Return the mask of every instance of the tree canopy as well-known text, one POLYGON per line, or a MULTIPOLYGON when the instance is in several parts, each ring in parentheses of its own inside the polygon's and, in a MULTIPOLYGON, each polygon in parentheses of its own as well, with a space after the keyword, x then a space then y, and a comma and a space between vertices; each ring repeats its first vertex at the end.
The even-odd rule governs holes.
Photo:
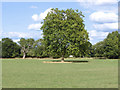
MULTIPOLYGON (((53 51, 50 52, 50 50, 52 50, 52 48, 49 50, 49 48, 48 47, 46 47, 47 45, 45 44, 46 42, 44 39, 39 39, 35 41, 34 39, 30 38, 29 39, 22 38, 20 39, 19 43, 13 42, 13 40, 9 38, 3 38, 2 41, 0 41, 0 51, 2 49, 2 53, 0 53, 0 57, 2 57, 2 58, 14 58, 14 57, 21 57, 21 56, 24 56, 24 58, 27 56, 27 57, 37 57, 37 58, 51 57, 52 56, 53 58, 58 58, 62 56, 61 52, 59 51, 59 47, 60 47, 59 44, 56 43, 54 42, 54 43, 52 42, 54 46, 54 47, 56 47, 56 48, 53 48, 53 51), (59 47, 55 46, 55 45, 58 45, 59 47), (25 56, 24 56, 24 53, 25 53, 25 56), (54 43, 56 44, 54 45, 54 43), (56 52, 58 50, 58 52, 56 52), (1 44, 3 44, 1 45, 1 44), (55 51, 56 50, 56 51, 55 51), (20 52, 21 51, 21 52, 20 52), (54 52, 53 52, 54 51, 54 52), (52 53, 53 52, 53 53, 52 53)), ((66 50, 67 53, 64 54, 64 57, 69 57, 69 55, 73 55, 74 57, 81 57, 81 56, 85 56, 85 57, 111 58, 111 59, 114 58, 114 59, 120 58, 120 34, 118 33, 118 31, 114 31, 114 32, 108 34, 108 36, 104 40, 97 43, 95 45, 93 45, 90 42, 87 42, 86 46, 83 46, 81 48, 83 47, 83 49, 85 49, 84 47, 88 47, 86 48, 85 53, 82 53, 82 51, 80 53, 79 52, 76 54, 75 50, 73 54, 72 50, 70 49, 70 43, 67 44, 68 46, 66 46, 67 48, 66 48, 67 50, 66 50), (71 51, 70 50, 71 50, 71 51), (86 53, 86 54, 85 54, 86 53)), ((51 44, 50 42, 49 44, 51 44)), ((53 47, 53 46, 50 46, 53 47)), ((74 45, 74 43, 73 44, 74 45)), ((48 42, 47 42, 48 43, 48 42)), ((78 47, 77 47, 78 48, 78 47)))
POLYGON ((2 41, 2 57, 8 58, 13 57, 18 57, 20 53, 20 47, 14 42, 10 39, 8 38, 3 38, 2 41))
POLYGON ((41 57, 39 58, 45 57, 49 57, 49 55, 47 55, 45 51, 45 47, 43 41, 43 39, 39 39, 35 41, 33 45, 33 46, 32 50, 31 48, 28 54, 29 56, 36 57, 41 57))
POLYGON ((88 48, 89 41, 87 30, 85 30, 85 26, 83 22, 84 22, 83 18, 84 16, 81 11, 71 9, 63 10, 58 10, 58 8, 52 9, 51 8, 51 12, 49 12, 42 23, 43 23, 43 26, 41 28, 43 31, 43 36, 45 45, 47 52, 52 56, 59 55, 63 58, 61 59, 64 60, 64 56, 67 54, 71 54, 77 57, 77 56, 81 56, 85 55, 86 51, 88 48))
POLYGON ((114 32, 108 34, 107 38, 104 40, 104 56, 108 57, 109 58, 118 58, 119 57, 118 53, 119 51, 118 47, 118 43, 119 39, 118 36, 120 36, 120 33, 119 35, 118 31, 114 31, 114 32))
POLYGON ((23 54, 23 58, 25 58, 27 53, 28 53, 33 46, 34 42, 34 39, 30 38, 30 39, 21 38, 19 42, 18 42, 21 48, 21 53, 23 54))
POLYGON ((118 31, 114 31, 114 32, 108 34, 108 35, 103 41, 96 43, 98 44, 93 45, 94 53, 94 54, 96 57, 100 57, 115 58, 119 58, 120 52, 119 48, 117 47, 120 47, 120 41, 119 43, 120 39, 120 33, 119 35, 118 31))

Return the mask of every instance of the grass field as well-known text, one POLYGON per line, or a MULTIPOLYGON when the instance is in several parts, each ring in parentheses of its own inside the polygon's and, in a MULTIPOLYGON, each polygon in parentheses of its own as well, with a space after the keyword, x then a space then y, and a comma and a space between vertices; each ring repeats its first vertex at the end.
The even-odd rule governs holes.
MULTIPOLYGON (((88 59, 84 59, 90 61, 86 63, 41 63, 44 61, 51 61, 49 60, 31 59, 5 59, 3 60, 2 61, 2 71, 3 69, 2 78, 2 82, 3 88, 118 88, 118 60, 114 60, 88 59)), ((83 59, 77 59, 80 60, 85 60, 83 59)))

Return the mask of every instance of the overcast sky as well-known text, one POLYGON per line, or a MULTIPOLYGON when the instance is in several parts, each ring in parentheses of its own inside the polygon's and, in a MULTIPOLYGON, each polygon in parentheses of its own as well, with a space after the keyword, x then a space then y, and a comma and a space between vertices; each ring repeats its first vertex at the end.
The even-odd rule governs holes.
POLYGON ((2 37, 8 37, 12 39, 16 42, 22 37, 25 38, 33 38, 36 40, 40 38, 42 38, 42 30, 40 30, 41 25, 42 26, 41 22, 45 17, 52 7, 53 8, 66 9, 70 9, 70 8, 74 9, 78 9, 78 10, 83 12, 84 18, 85 27, 89 33, 90 42, 93 44, 94 44, 104 39, 108 34, 110 32, 118 30, 118 1, 116 0, 77 0, 77 2, 3 2, 2 5, 2 24, 3 28, 2 37))

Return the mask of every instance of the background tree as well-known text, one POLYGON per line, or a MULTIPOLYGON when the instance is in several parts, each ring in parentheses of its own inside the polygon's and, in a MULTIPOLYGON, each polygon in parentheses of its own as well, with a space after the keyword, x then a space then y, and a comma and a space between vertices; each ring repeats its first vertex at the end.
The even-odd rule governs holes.
POLYGON ((2 58, 2 41, 0 41, 0 58, 2 58))
POLYGON ((100 57, 115 58, 119 58, 120 49, 119 51, 118 47, 119 43, 120 39, 119 41, 120 35, 118 32, 119 31, 115 31, 113 32, 108 34, 108 35, 103 41, 96 43, 98 44, 93 45, 94 53, 96 57, 100 57))
POLYGON ((23 53, 23 60, 26 56, 26 55, 30 50, 31 49, 33 48, 34 41, 35 40, 31 38, 29 39, 21 38, 19 42, 18 42, 21 48, 21 52, 23 53))
POLYGON ((35 41, 33 45, 33 48, 30 50, 29 55, 33 57, 40 57, 40 58, 44 57, 48 57, 49 56, 45 54, 45 47, 43 41, 43 39, 39 39, 35 41))
POLYGON ((38 57, 43 57, 43 53, 45 50, 45 48, 42 42, 42 39, 40 39, 35 42, 34 47, 35 55, 38 57))
POLYGON ((88 34, 86 30, 85 31, 85 26, 83 22, 85 21, 83 19, 84 15, 82 13, 77 10, 70 9, 64 10, 58 10, 58 8, 54 9, 51 9, 51 12, 48 13, 43 22, 43 26, 41 28, 43 31, 45 46, 48 53, 52 56, 57 55, 55 54, 62 56, 62 61, 64 61, 64 58, 65 54, 73 54, 75 56, 81 56, 86 53, 86 49, 88 48, 88 34))
POLYGON ((118 58, 120 59, 120 32, 118 32, 118 55, 119 57, 118 58))
POLYGON ((7 58, 15 57, 19 57, 20 53, 20 49, 19 45, 18 45, 10 39, 8 38, 3 38, 2 41, 2 57, 7 58))
POLYGON ((118 44, 119 38, 118 37, 120 34, 119 35, 118 31, 114 31, 114 32, 108 34, 107 38, 103 41, 105 42, 104 49, 104 56, 108 57, 109 58, 118 58, 119 56, 118 51, 119 53, 118 44))
POLYGON ((104 51, 105 53, 104 46, 104 41, 101 41, 92 46, 94 50, 94 56, 97 57, 104 57, 104 51))
POLYGON ((88 44, 87 48, 88 48, 86 51, 85 55, 83 56, 88 57, 94 57, 94 53, 92 45, 89 41, 88 44))

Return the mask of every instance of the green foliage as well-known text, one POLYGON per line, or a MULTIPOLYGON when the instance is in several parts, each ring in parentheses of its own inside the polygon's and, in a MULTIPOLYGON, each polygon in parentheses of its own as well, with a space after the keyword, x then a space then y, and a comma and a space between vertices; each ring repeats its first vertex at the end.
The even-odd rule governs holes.
POLYGON ((118 31, 118 55, 119 57, 118 58, 120 59, 120 33, 118 31))
POLYGON ((2 56, 2 42, 0 40, 0 59, 2 56))
POLYGON ((119 57, 118 52, 119 51, 118 48, 118 37, 120 34, 118 34, 118 31, 114 31, 116 32, 109 33, 109 35, 107 37, 104 41, 105 45, 104 43, 104 56, 110 58, 118 58, 119 57))
POLYGON ((77 9, 76 11, 72 9, 62 10, 58 10, 58 8, 54 9, 51 9, 52 11, 48 13, 45 19, 44 18, 43 26, 41 28, 43 31, 43 35, 46 51, 51 56, 60 56, 64 57, 66 55, 71 55, 71 54, 75 56, 76 57, 82 56, 86 54, 86 50, 88 49, 88 40, 89 40, 87 31, 84 29, 85 27, 83 19, 84 15, 83 16, 81 11, 80 13, 77 9))
POLYGON ((2 57, 5 58, 18 57, 19 57, 20 53, 20 47, 14 42, 10 39, 8 38, 3 38, 2 41, 2 57))
POLYGON ((100 57, 115 58, 119 58, 120 52, 119 48, 118 50, 118 45, 120 45, 120 41, 119 43, 120 39, 120 33, 119 35, 118 31, 114 31, 114 32, 108 34, 107 39, 106 37, 103 41, 96 43, 98 44, 93 45, 94 53, 94 54, 96 57, 100 57))
POLYGON ((21 48, 21 52, 23 56, 23 58, 25 58, 27 53, 29 53, 31 51, 29 50, 33 48, 34 41, 35 43, 34 39, 30 38, 30 39, 21 38, 19 42, 18 42, 21 48))
POLYGON ((39 39, 35 41, 33 45, 33 47, 30 51, 30 53, 29 51, 30 56, 36 57, 40 57, 40 58, 44 57, 48 57, 47 53, 45 51, 45 47, 42 39, 39 39))
POLYGON ((94 57, 94 51, 92 47, 92 45, 89 41, 88 43, 88 47, 87 45, 88 49, 86 50, 86 54, 83 56, 88 57, 94 57))
POLYGON ((105 42, 101 41, 99 42, 92 46, 94 47, 92 47, 94 50, 94 56, 97 57, 103 57, 104 55, 104 50, 105 52, 104 47, 104 43, 105 42))

